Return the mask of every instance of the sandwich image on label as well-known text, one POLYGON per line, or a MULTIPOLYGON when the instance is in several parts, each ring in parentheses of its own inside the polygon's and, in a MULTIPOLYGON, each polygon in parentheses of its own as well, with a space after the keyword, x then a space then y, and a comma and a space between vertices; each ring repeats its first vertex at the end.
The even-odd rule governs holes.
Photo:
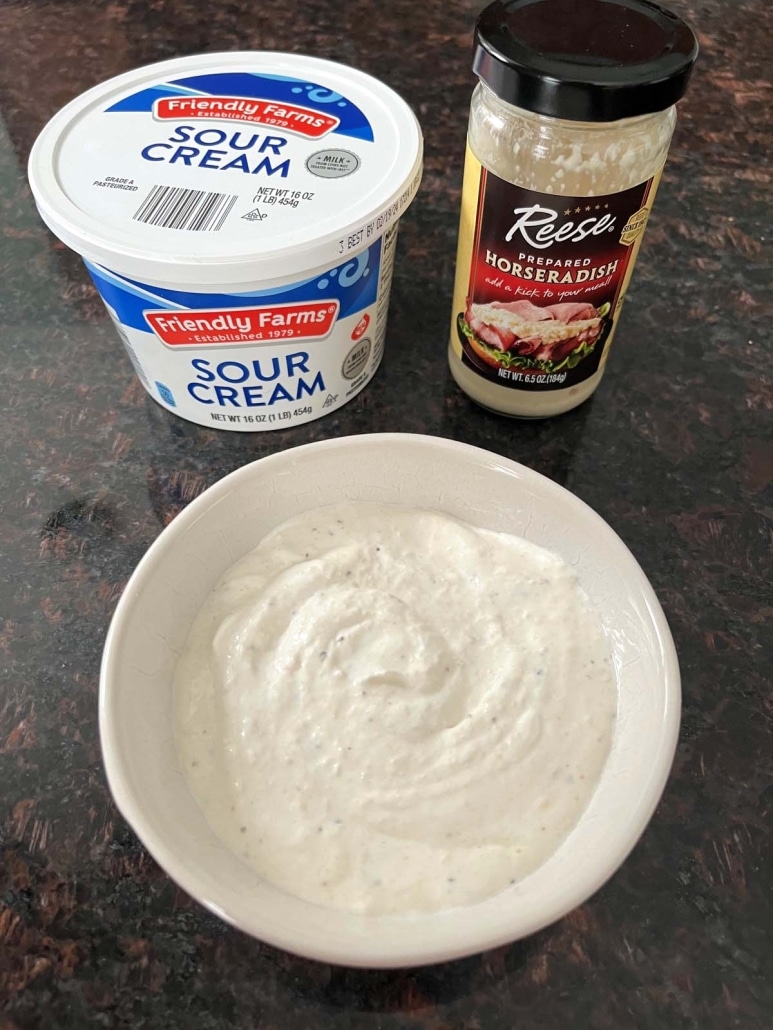
POLYGON ((565 302, 539 306, 528 300, 509 302, 474 303, 467 297, 466 310, 458 316, 458 333, 463 347, 469 347, 480 360, 495 368, 533 369, 550 373, 574 367, 591 354, 604 328, 610 305, 605 304, 598 308, 587 302, 565 302))

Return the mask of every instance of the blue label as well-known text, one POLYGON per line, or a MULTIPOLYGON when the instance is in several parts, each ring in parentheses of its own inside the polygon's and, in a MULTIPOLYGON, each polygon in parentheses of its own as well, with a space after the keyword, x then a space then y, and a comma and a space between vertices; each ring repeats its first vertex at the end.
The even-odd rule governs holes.
POLYGON ((157 381, 156 381, 155 385, 161 399, 169 406, 176 407, 176 403, 172 391, 165 385, 157 381))
POLYGON ((374 138, 373 130, 367 117, 359 107, 344 96, 317 83, 294 78, 261 74, 227 72, 191 76, 145 89, 124 98, 108 108, 108 112, 134 112, 151 111, 156 100, 165 97, 226 95, 296 104, 336 117, 340 120, 333 133, 373 142, 374 138))
POLYGON ((151 286, 125 277, 87 261, 86 265, 101 296, 115 311, 124 325, 152 334, 144 315, 146 311, 168 310, 172 312, 201 309, 241 308, 300 301, 338 300, 340 306, 339 319, 355 314, 376 302, 382 242, 380 238, 366 250, 321 275, 281 287, 241 294, 213 293, 194 293, 151 286))

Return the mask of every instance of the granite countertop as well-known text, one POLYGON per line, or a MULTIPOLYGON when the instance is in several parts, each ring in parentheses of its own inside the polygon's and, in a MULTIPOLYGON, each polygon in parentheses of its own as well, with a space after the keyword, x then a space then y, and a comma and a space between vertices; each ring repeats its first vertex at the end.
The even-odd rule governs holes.
POLYGON ((507 1030, 589 1028, 596 1030, 764 1030, 773 1020, 773 752, 770 674, 771 486, 773 467, 769 265, 770 179, 763 154, 771 149, 769 44, 773 18, 766 0, 672 0, 699 32, 703 53, 680 122, 605 381, 595 397, 578 410, 548 422, 516 423, 479 410, 453 386, 444 360, 469 91, 470 35, 478 1, 391 1, 377 9, 362 0, 343 5, 311 0, 302 5, 119 0, 7 0, 0 8, 0 204, 0 349, 3 390, 0 453, 0 1030, 86 1030, 91 1027, 268 1030, 507 1030), (110 800, 101 763, 97 729, 98 665, 109 617, 133 567, 160 530, 202 489, 249 460, 307 441, 366 431, 427 432, 477 444, 527 464, 567 487, 600 512, 635 553, 663 602, 680 656, 684 690, 683 729, 672 777, 654 819, 623 869, 588 903, 532 938, 474 958, 414 971, 370 972, 328 967, 284 954, 228 928, 182 893, 150 859, 110 800), (23 173, 29 148, 44 122, 71 97, 111 75, 160 59, 206 50, 252 48, 309 52, 362 67, 397 88, 414 107, 426 131, 426 171, 420 195, 401 226, 385 360, 375 382, 345 408, 305 427, 260 435, 228 434, 182 422, 145 397, 81 263, 46 231, 36 214, 23 173))

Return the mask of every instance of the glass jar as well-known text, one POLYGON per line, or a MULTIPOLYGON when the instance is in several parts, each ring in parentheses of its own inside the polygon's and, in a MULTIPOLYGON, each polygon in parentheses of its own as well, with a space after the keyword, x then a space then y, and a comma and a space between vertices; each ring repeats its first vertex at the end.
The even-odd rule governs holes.
POLYGON ((516 417, 544 417, 567 411, 589 398, 601 380, 615 328, 676 123, 675 102, 684 92, 698 48, 690 28, 668 11, 641 0, 500 0, 483 11, 476 25, 475 70, 480 77, 471 104, 449 354, 450 369, 457 383, 472 399, 487 408, 516 417))

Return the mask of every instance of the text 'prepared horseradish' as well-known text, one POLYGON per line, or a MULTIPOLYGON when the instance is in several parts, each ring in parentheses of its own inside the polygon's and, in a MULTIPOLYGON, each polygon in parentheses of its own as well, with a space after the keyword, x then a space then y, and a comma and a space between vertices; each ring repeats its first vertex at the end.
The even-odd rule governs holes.
POLYGON ((175 673, 176 734, 184 774, 209 823, 222 840, 268 881, 303 899, 344 910, 375 913, 434 911, 471 903, 501 891, 531 873, 561 845, 588 804, 608 755, 616 712, 616 687, 604 634, 570 568, 557 556, 516 536, 479 529, 439 513, 361 504, 313 510, 280 526, 224 575, 196 617, 175 673))
POLYGON ((698 48, 691 29, 672 13, 647 0, 498 0, 483 11, 476 24, 474 69, 480 79, 471 103, 449 353, 450 368, 459 386, 484 407, 515 416, 542 417, 570 410, 592 394, 602 377, 615 328, 666 157, 675 123, 675 103, 684 93, 698 48))
POLYGON ((52 119, 36 142, 29 163, 30 183, 42 218, 59 238, 81 254, 145 389, 161 406, 201 425, 233 430, 270 430, 305 423, 342 406, 372 379, 382 357, 398 221, 416 194, 421 176, 422 134, 410 109, 391 89, 364 73, 330 62, 299 55, 255 52, 204 55, 163 62, 115 78, 76 98, 52 119))

